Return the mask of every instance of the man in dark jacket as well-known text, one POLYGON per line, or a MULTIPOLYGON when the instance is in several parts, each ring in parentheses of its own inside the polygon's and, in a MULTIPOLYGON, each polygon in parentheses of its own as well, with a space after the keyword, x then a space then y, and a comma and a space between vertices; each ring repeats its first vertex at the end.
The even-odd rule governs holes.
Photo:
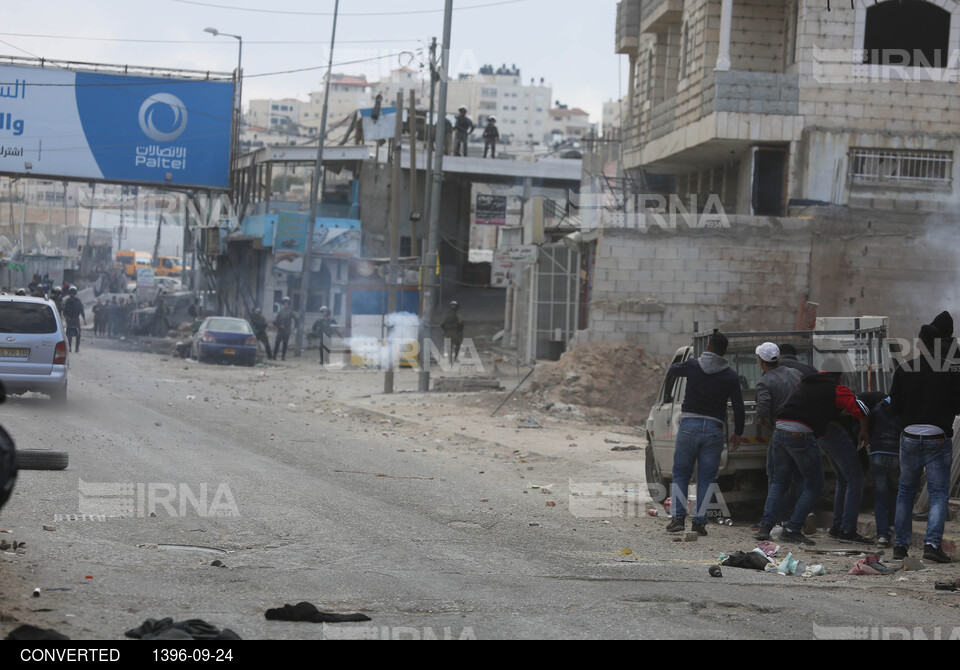
POLYGON ((271 346, 267 335, 268 323, 264 316, 260 308, 255 308, 251 316, 250 323, 257 341, 263 345, 269 360, 273 360, 273 356, 271 346))
POLYGON ((901 431, 899 418, 894 414, 888 398, 883 392, 867 392, 860 397, 870 410, 868 421, 870 440, 870 473, 874 488, 874 508, 877 531, 877 546, 883 548, 890 547, 892 535, 891 530, 894 523, 900 472, 899 452, 901 431))
POLYGON ((789 343, 784 343, 779 346, 780 354, 780 358, 779 362, 780 366, 798 370, 803 376, 819 374, 819 370, 812 366, 802 362, 798 359, 796 347, 789 343))
POLYGON ((891 408, 900 419, 903 430, 900 440, 900 478, 895 519, 894 558, 899 560, 907 556, 912 533, 913 506, 921 484, 921 477, 925 472, 930 500, 923 559, 948 564, 951 560, 942 549, 942 538, 948 507, 953 450, 952 440, 954 419, 960 410, 960 385, 957 373, 951 370, 947 360, 942 356, 934 356, 937 340, 944 336, 935 327, 927 325, 920 328, 920 355, 902 364, 895 372, 890 392, 891 408))
POLYGON ((769 447, 773 452, 773 479, 769 489, 758 538, 768 537, 781 508, 783 494, 797 472, 803 481, 803 490, 781 535, 781 542, 795 542, 803 544, 816 544, 801 532, 805 519, 822 493, 824 485, 824 472, 817 439, 825 434, 831 421, 837 421, 844 412, 860 421, 863 436, 867 436, 866 413, 850 389, 840 384, 841 373, 838 360, 824 363, 828 371, 805 377, 801 381, 796 392, 779 412, 769 447))
POLYGON ((68 339, 68 350, 70 350, 73 338, 76 337, 75 352, 79 351, 80 338, 81 332, 81 317, 83 321, 83 325, 86 325, 85 314, 84 308, 82 302, 77 296, 77 287, 70 287, 69 292, 69 296, 63 306, 63 314, 65 318, 67 328, 66 332, 68 339))
POLYGON ((300 328, 299 319, 291 307, 291 299, 285 296, 282 301, 282 307, 274 319, 274 324, 278 331, 276 336, 273 354, 273 359, 275 361, 282 345, 282 355, 281 360, 285 361, 288 348, 289 339, 291 335, 293 324, 300 328))
POLYGON ((730 440, 730 450, 734 451, 739 447, 744 429, 745 413, 739 377, 725 358, 729 340, 716 330, 709 340, 706 352, 698 358, 675 364, 670 367, 668 376, 688 378, 674 454, 672 519, 666 528, 667 532, 680 532, 684 530, 687 511, 687 494, 695 463, 697 467, 697 501, 691 529, 702 536, 706 536, 706 506, 711 502, 724 444, 728 400, 733 404, 735 427, 730 440))

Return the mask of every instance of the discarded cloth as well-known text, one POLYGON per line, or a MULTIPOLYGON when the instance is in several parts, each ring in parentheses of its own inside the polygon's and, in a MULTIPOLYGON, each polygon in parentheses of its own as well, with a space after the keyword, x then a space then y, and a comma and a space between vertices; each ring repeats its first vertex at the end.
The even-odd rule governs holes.
POLYGON ((43 629, 30 625, 22 625, 9 633, 5 639, 12 641, 41 641, 70 640, 70 638, 52 629, 43 629))
POLYGON ((871 555, 857 561, 852 569, 849 571, 848 575, 880 575, 892 573, 894 570, 882 564, 879 555, 871 555))
POLYGON ((269 620, 321 623, 363 622, 372 620, 367 616, 359 613, 339 614, 320 612, 312 603, 302 602, 294 606, 286 604, 281 608, 268 609, 265 614, 265 618, 269 620))
POLYGON ((148 619, 140 626, 126 632, 124 636, 136 639, 149 640, 241 640, 238 634, 229 629, 221 630, 210 624, 200 619, 192 619, 175 623, 170 617, 159 620, 148 619))
POLYGON ((728 556, 722 553, 717 563, 722 566, 758 570, 764 570, 770 563, 770 559, 761 552, 755 550, 750 552, 737 551, 728 556))

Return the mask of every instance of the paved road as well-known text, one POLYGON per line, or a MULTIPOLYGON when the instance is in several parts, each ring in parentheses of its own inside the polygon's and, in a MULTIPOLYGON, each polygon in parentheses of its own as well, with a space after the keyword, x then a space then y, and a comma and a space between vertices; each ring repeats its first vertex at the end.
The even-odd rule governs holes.
POLYGON ((941 626, 948 634, 958 617, 951 601, 925 602, 896 591, 892 581, 877 589, 854 583, 778 578, 762 573, 726 570, 722 580, 706 576, 709 559, 723 544, 725 529, 712 530, 712 544, 680 545, 666 541, 661 529, 637 518, 579 519, 528 486, 535 481, 601 478, 609 475, 594 465, 553 459, 524 464, 476 444, 456 447, 400 431, 376 418, 343 417, 330 410, 348 372, 293 369, 213 366, 89 346, 71 359, 71 399, 62 411, 41 397, 14 399, 0 408, 0 419, 22 447, 68 450, 71 466, 64 472, 23 471, 14 498, 0 514, 0 527, 14 532, 0 536, 28 542, 25 555, 0 554, 0 635, 22 622, 54 628, 76 639, 116 639, 148 618, 200 618, 249 638, 289 639, 330 637, 577 638, 807 638, 846 631, 818 627, 891 626, 897 630, 941 626), (373 622, 326 627, 265 621, 265 609, 307 600, 325 611, 364 611, 373 622), (123 513, 101 520, 70 520, 69 516, 97 504, 123 513), (30 597, 34 588, 67 589, 30 597), (617 553, 628 546, 635 554, 625 557, 617 553), (228 567, 209 566, 217 558, 228 567))

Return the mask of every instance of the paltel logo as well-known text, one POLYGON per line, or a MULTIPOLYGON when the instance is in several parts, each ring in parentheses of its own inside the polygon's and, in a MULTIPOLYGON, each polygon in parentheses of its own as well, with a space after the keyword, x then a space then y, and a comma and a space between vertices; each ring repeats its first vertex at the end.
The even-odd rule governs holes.
POLYGON ((177 139, 186 128, 188 118, 187 109, 180 99, 170 93, 157 93, 146 99, 141 106, 139 112, 139 121, 141 129, 151 139, 158 142, 168 142, 177 139), (171 131, 165 132, 155 127, 154 114, 158 105, 167 106, 172 114, 173 119, 171 131))

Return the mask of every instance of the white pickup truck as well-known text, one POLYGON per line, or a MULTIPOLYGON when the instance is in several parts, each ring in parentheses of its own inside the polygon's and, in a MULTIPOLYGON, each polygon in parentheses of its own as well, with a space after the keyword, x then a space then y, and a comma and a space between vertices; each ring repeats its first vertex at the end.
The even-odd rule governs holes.
MULTIPOLYGON (((756 388, 762 372, 754 349, 763 342, 790 343, 797 349, 799 360, 818 369, 827 357, 839 358, 845 367, 844 383, 858 393, 870 390, 886 391, 892 378, 894 358, 889 350, 887 317, 818 317, 813 331, 725 333, 730 343, 726 357, 739 376, 746 408, 746 419, 742 444, 736 452, 724 450, 718 475, 718 483, 727 503, 735 503, 762 500, 767 492, 766 456, 771 430, 756 422, 756 388)), ((675 443, 687 379, 673 376, 668 372, 646 422, 647 445, 645 453, 645 468, 648 491, 658 504, 664 500, 671 484, 675 443)), ((677 349, 671 364, 698 357, 704 352, 712 330, 693 334, 692 343, 677 349)), ((728 440, 733 422, 732 409, 728 406, 726 429, 728 440)))

